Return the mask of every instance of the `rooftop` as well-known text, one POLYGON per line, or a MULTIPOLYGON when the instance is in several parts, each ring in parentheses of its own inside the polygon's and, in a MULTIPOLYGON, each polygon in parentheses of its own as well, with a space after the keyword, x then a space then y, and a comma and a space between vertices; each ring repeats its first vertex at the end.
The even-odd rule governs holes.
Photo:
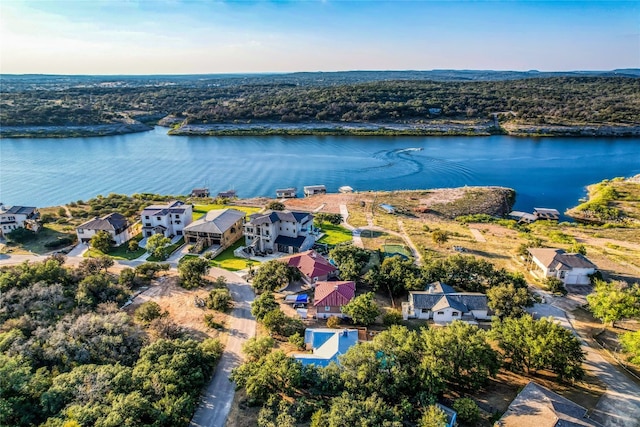
POLYGON ((587 259, 584 255, 576 253, 566 253, 563 249, 545 248, 529 248, 528 252, 547 268, 553 267, 557 270, 565 269, 568 270, 575 268, 597 268, 597 266, 587 259))
POLYGON ((305 343, 310 344, 313 350, 313 354, 298 354, 294 355, 295 359, 300 361, 303 365, 312 364, 319 366, 326 366, 333 362, 338 362, 338 357, 346 352, 358 342, 358 329, 344 329, 340 330, 324 328, 310 329, 305 329, 305 343))
POLYGON ((337 307, 346 305, 354 298, 356 286, 354 281, 335 281, 331 282, 325 281, 316 283, 314 302, 314 306, 330 306, 337 307))
POLYGON ((123 229, 128 226, 128 222, 126 218, 122 215, 118 213, 111 213, 101 217, 97 217, 82 224, 77 227, 79 229, 98 230, 111 231, 115 231, 123 229))
POLYGON ((324 258, 313 250, 307 251, 279 258, 279 261, 287 263, 290 266, 298 268, 302 274, 306 276, 310 279, 317 277, 325 276, 338 270, 337 268, 324 258))
POLYGON ((188 225, 184 229, 185 232, 196 232, 222 234, 228 230, 239 220, 245 218, 245 213, 235 209, 224 209, 220 210, 210 210, 204 217, 197 220, 188 225))

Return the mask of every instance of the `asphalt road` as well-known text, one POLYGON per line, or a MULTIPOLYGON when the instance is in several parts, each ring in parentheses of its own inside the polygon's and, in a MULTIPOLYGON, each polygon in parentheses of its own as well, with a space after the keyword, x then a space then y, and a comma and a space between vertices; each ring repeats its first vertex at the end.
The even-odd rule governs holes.
POLYGON ((241 346, 244 342, 256 334, 256 323, 251 313, 250 305, 255 296, 252 287, 237 277, 233 282, 229 281, 228 285, 235 303, 235 306, 230 315, 229 329, 230 333, 224 352, 217 366, 214 376, 201 397, 201 401, 191 421, 190 426, 199 427, 224 427, 235 395, 235 384, 229 380, 231 370, 242 362, 241 346))

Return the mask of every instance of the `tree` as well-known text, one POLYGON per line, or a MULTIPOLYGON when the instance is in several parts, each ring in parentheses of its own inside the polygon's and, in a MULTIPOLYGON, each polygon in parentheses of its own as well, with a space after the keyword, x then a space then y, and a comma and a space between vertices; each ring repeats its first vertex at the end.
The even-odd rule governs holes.
POLYGON ((277 260, 271 260, 261 265, 253 279, 253 287, 261 291, 267 291, 271 292, 279 289, 288 284, 294 276, 294 273, 289 265, 277 260))
POLYGON ((282 203, 277 201, 273 201, 269 203, 268 203, 266 207, 266 209, 277 211, 281 211, 285 210, 286 206, 282 203))
POLYGON ((594 292, 587 296, 589 307, 593 314, 603 322, 613 326, 616 321, 625 318, 630 318, 640 316, 640 287, 637 285, 631 286, 624 282, 608 282, 601 280, 595 280, 594 292))
POLYGON ((262 323, 269 331, 285 337, 288 337, 298 332, 304 331, 304 325, 300 320, 289 317, 281 310, 277 308, 265 314, 262 320, 262 323))
POLYGON ((623 349, 628 355, 628 360, 636 364, 640 364, 640 331, 636 331, 634 332, 629 332, 623 333, 620 337, 620 341, 623 349))
POLYGON ((99 231, 90 239, 90 245, 94 248, 105 254, 108 253, 111 248, 112 242, 111 236, 108 232, 104 231, 99 231))
POLYGON ((425 410, 420 418, 418 423, 418 427, 447 427, 447 416, 445 412, 436 405, 429 405, 425 410))
POLYGON ((534 320, 531 315, 526 314, 519 318, 495 319, 492 325, 491 335, 496 339, 509 368, 515 371, 520 371, 524 369, 528 372, 544 369, 548 369, 555 373, 562 380, 566 379, 571 380, 581 379, 584 374, 582 367, 584 356, 579 339, 570 331, 557 324, 549 318, 534 320))
POLYGON ((137 240, 133 239, 131 239, 128 243, 128 251, 130 252, 134 252, 138 250, 139 248, 139 243, 137 240))
POLYGON ((356 323, 367 326, 373 323, 380 314, 381 312, 378 306, 374 300, 374 294, 370 292, 354 298, 346 305, 341 308, 342 312, 349 317, 356 323))
POLYGON ((411 259, 403 259, 399 256, 392 256, 384 259, 379 268, 375 267, 368 271, 365 277, 365 281, 371 285, 375 291, 382 289, 388 291, 391 295, 396 296, 403 294, 408 290, 422 289, 424 284, 419 268, 415 265, 411 259))
POLYGON ((270 353, 273 348, 275 344, 275 340, 270 337, 252 337, 244 343, 242 347, 242 351, 245 355, 249 361, 256 361, 260 359, 270 353))
POLYGON ((180 285, 186 289, 191 289, 196 288, 202 285, 204 280, 203 278, 208 272, 210 267, 208 261, 199 257, 194 258, 190 258, 180 263, 178 266, 180 281, 180 285))
POLYGON ((525 313, 524 308, 533 306, 534 302, 532 295, 527 288, 517 288, 510 283, 493 287, 487 290, 488 306, 499 318, 510 317, 518 317, 525 313))
POLYGON ((370 252, 352 245, 346 244, 344 245, 339 245, 330 251, 330 257, 337 265, 340 270, 340 274, 343 280, 358 280, 361 272, 369 260, 370 256, 370 252))
POLYGON ((168 312, 163 312, 159 304, 153 301, 147 301, 139 306, 135 311, 134 316, 135 319, 145 324, 148 324, 155 319, 166 316, 168 312))
POLYGON ((207 299, 206 304, 208 308, 224 312, 228 311, 231 305, 232 300, 231 295, 228 289, 212 289, 209 294, 207 299))
POLYGON ((467 424, 474 425, 479 420, 480 416, 480 411, 478 406, 474 400, 470 398, 460 398, 455 400, 453 404, 453 408, 457 413, 457 417, 463 422, 467 424))
POLYGON ((153 256, 161 260, 167 259, 170 254, 168 251, 172 241, 168 238, 161 234, 155 234, 147 239, 146 248, 147 252, 153 256))
POLYGON ((376 392, 366 397, 358 397, 344 392, 342 395, 332 399, 329 411, 325 414, 322 426, 331 427, 367 427, 371 426, 390 427, 403 427, 402 416, 395 408, 389 406, 376 392))
POLYGON ((252 302, 251 307, 251 313, 258 321, 262 321, 264 317, 267 313, 271 311, 279 308, 279 304, 276 301, 274 296, 272 292, 265 292, 260 295, 252 302))
POLYGON ((568 291, 566 289, 564 285, 564 282, 556 277, 547 277, 545 280, 545 284, 548 290, 553 293, 556 294, 558 293, 563 295, 567 295, 568 291))
POLYGON ((447 231, 437 229, 432 232, 432 238, 433 242, 439 246, 447 242, 449 238, 448 233, 447 231))
POLYGON ((136 273, 134 269, 130 268, 125 268, 120 271, 119 279, 118 277, 118 282, 119 284, 129 288, 132 288, 135 284, 136 277, 136 273))
POLYGON ((580 243, 575 243, 569 248, 569 252, 574 253, 576 253, 587 256, 587 251, 585 245, 580 243))
POLYGON ((440 365, 442 378, 447 382, 462 389, 476 389, 485 385, 489 378, 496 375, 500 366, 497 353, 488 342, 486 333, 476 326, 459 321, 455 321, 447 327, 422 330, 421 335, 425 356, 431 358, 440 365))
POLYGON ((305 346, 304 337, 298 332, 297 332, 288 337, 288 342, 293 345, 298 349, 300 350, 304 350, 305 346))

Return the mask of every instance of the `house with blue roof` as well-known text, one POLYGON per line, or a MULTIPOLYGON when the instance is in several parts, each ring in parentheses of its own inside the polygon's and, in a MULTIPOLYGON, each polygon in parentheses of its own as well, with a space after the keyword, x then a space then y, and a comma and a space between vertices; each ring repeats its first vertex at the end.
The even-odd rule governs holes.
POLYGON ((338 363, 338 357, 346 352, 358 343, 358 329, 344 329, 340 330, 324 328, 309 328, 305 330, 305 343, 312 351, 312 353, 296 354, 293 357, 304 365, 313 364, 320 367, 328 366, 332 362, 338 363))

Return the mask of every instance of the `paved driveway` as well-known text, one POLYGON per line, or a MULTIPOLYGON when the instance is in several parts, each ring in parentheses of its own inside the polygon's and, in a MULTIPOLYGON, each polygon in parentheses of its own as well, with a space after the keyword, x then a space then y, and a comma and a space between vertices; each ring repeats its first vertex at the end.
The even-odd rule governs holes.
MULTIPOLYGON (((591 418, 608 427, 640 427, 640 387, 608 361, 603 358, 598 349, 591 347, 591 343, 581 337, 582 347, 586 358, 584 367, 606 384, 607 390, 598 402, 595 408, 590 408, 591 418)), ((529 311, 535 318, 552 316, 566 328, 575 332, 564 311, 550 304, 535 304, 529 311)))
POLYGON ((190 426, 197 427, 224 427, 232 404, 235 392, 235 384, 229 380, 231 370, 242 362, 241 346, 244 342, 255 335, 256 329, 256 323, 251 313, 250 305, 255 296, 252 287, 238 277, 229 277, 229 272, 213 268, 209 276, 225 275, 229 281, 228 285, 235 303, 235 307, 231 312, 229 325, 230 335, 223 354, 212 379, 205 391, 191 421, 190 426))

